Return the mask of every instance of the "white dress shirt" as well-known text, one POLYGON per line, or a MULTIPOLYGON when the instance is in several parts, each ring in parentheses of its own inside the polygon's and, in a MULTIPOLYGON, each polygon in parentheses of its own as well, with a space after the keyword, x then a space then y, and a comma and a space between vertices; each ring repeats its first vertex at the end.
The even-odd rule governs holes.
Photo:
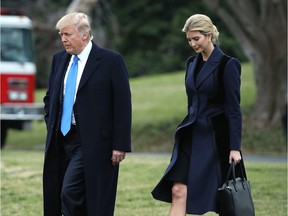
MULTIPOLYGON (((85 66, 90 53, 92 48, 92 42, 90 41, 86 46, 81 53, 77 55, 79 59, 78 64, 78 70, 76 82, 76 88, 74 98, 74 102, 75 102, 78 89, 79 85, 84 69, 85 66)), ((65 76, 64 81, 63 95, 65 96, 66 82, 68 73, 73 62, 74 55, 73 55, 70 60, 65 76)), ((74 124, 75 126, 76 123, 73 111, 72 114, 72 124, 74 124)))

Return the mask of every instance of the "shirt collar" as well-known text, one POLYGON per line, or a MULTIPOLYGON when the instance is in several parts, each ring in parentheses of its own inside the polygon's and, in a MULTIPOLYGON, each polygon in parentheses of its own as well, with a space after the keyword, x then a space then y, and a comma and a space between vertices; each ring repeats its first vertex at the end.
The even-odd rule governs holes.
POLYGON ((89 42, 80 54, 77 55, 80 60, 83 61, 87 61, 89 54, 92 48, 92 43, 90 40, 89 42))

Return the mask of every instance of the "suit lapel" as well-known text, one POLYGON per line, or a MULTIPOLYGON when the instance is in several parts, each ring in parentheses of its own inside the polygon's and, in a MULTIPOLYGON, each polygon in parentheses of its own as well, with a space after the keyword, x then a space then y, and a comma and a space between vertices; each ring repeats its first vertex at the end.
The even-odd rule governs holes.
POLYGON ((190 89, 196 90, 194 76, 195 71, 197 63, 199 56, 198 54, 193 61, 188 65, 186 83, 192 88, 190 89))
POLYGON ((59 96, 60 104, 62 104, 63 98, 63 97, 64 79, 67 68, 71 57, 71 55, 67 53, 65 53, 60 59, 58 64, 56 73, 55 82, 54 82, 58 90, 59 87, 59 96), (60 86, 59 84, 60 82, 60 86))
POLYGON ((217 67, 220 64, 217 62, 212 62, 208 60, 204 65, 199 74, 197 77, 195 85, 197 89, 204 81, 205 81, 207 77, 209 77, 210 74, 214 72, 214 71, 217 67))
POLYGON ((100 58, 100 48, 93 43, 91 51, 88 58, 85 66, 84 69, 81 79, 79 84, 78 91, 83 87, 88 80, 91 75, 95 72, 96 67, 98 67, 100 58))
POLYGON ((196 88, 197 88, 213 73, 220 63, 223 55, 222 51, 217 47, 219 46, 215 46, 215 47, 211 55, 208 60, 203 67, 200 72, 198 76, 197 77, 195 84, 196 88))

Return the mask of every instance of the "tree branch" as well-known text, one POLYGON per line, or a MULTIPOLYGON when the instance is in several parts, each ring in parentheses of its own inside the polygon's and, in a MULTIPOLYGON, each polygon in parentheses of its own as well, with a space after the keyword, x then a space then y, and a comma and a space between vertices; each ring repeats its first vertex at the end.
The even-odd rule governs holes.
POLYGON ((67 13, 74 12, 79 11, 77 12, 82 12, 90 16, 91 12, 91 10, 93 10, 99 1, 100 0, 73 0, 68 7, 66 11, 67 13))

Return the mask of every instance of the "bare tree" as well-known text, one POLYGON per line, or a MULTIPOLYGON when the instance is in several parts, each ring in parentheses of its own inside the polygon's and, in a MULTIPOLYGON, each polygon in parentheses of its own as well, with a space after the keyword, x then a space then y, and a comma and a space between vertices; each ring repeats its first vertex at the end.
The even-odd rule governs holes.
POLYGON ((287 4, 286 0, 215 0, 204 0, 205 4, 220 17, 227 26, 238 41, 243 50, 253 65, 256 84, 256 98, 252 118, 254 126, 263 127, 274 125, 279 123, 284 106, 287 101, 287 12, 287 4))
POLYGON ((68 13, 77 11, 81 11, 82 12, 90 15, 91 7, 94 7, 98 2, 98 0, 72 0, 68 7, 66 11, 68 13))
POLYGON ((75 11, 82 12, 88 15, 92 20, 92 32, 95 39, 99 45, 106 47, 112 47, 111 41, 108 40, 107 33, 108 35, 110 31, 111 32, 115 35, 118 31, 117 23, 115 18, 111 10, 109 1, 105 0, 72 0, 68 7, 66 11, 66 13, 75 12, 75 11), (109 28, 104 29, 106 28, 104 27, 109 26, 109 28))

